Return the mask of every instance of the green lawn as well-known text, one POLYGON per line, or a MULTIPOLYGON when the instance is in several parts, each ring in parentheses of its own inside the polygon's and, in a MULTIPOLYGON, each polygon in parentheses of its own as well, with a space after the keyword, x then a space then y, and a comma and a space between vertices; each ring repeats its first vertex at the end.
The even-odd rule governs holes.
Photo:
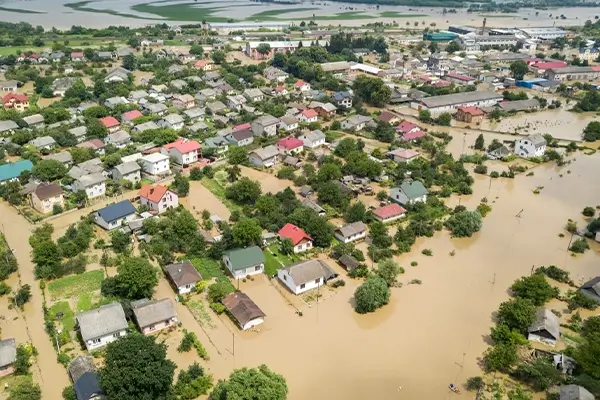
POLYGON ((231 211, 237 210, 241 211, 242 207, 239 205, 226 198, 225 191, 225 186, 219 182, 216 178, 210 179, 204 177, 201 181, 202 185, 212 193, 231 211))
POLYGON ((50 309, 50 314, 52 319, 60 322, 62 326, 62 331, 71 332, 75 327, 75 314, 71 309, 67 301, 62 301, 53 305, 50 309), (63 313, 62 317, 57 317, 57 313, 63 313))
POLYGON ((53 281, 48 284, 48 289, 50 293, 52 300, 61 299, 67 299, 75 297, 79 297, 84 294, 100 290, 102 281, 104 280, 104 271, 100 270, 92 270, 79 275, 73 275, 58 279, 53 281))
POLYGON ((273 254, 268 251, 265 251, 264 253, 266 261, 265 264, 265 273, 270 277, 276 275, 278 270, 282 267, 278 260, 273 254))
POLYGON ((302 259, 298 255, 294 254, 288 256, 283 254, 279 250, 279 243, 273 243, 265 249, 264 253, 266 261, 265 264, 265 272, 268 276, 272 276, 276 274, 279 269, 300 260, 302 259))
POLYGON ((44 47, 26 46, 11 46, 7 47, 0 47, 0 55, 4 56, 14 54, 19 54, 26 51, 38 52, 42 52, 44 49, 44 47))
POLYGON ((234 287, 230 280, 226 275, 223 269, 218 261, 212 259, 206 258, 195 258, 190 260, 196 269, 200 274, 204 280, 209 280, 215 278, 219 281, 225 282, 229 284, 233 289, 234 287))
POLYGON ((87 292, 80 295, 77 302, 77 305, 76 309, 78 313, 79 312, 88 311, 92 309, 93 303, 93 294, 88 292, 87 292))

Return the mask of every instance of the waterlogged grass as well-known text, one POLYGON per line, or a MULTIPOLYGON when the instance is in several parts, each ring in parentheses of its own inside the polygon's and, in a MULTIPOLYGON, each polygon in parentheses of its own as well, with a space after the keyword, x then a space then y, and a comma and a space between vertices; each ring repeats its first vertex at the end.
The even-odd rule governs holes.
POLYGON ((217 17, 212 15, 215 12, 229 7, 201 7, 195 2, 187 3, 160 5, 156 5, 156 3, 144 4, 137 4, 132 6, 131 9, 140 13, 153 14, 168 20, 189 21, 200 22, 204 20, 210 22, 226 22, 231 18, 225 17, 217 17))
POLYGON ((84 1, 64 4, 64 6, 72 9, 77 11, 95 13, 102 14, 106 14, 118 16, 138 19, 147 20, 152 20, 156 18, 149 18, 137 15, 119 12, 114 10, 106 9, 98 9, 87 7, 88 4, 93 3, 93 0, 90 1, 84 1))
POLYGON ((102 281, 104 280, 104 272, 101 270, 95 270, 93 271, 89 271, 82 274, 70 276, 58 279, 49 283, 47 287, 50 292, 52 300, 61 299, 68 299, 76 297, 78 298, 84 294, 100 290, 102 281))
POLYGON ((75 327, 75 314, 71 309, 67 301, 62 301, 53 305, 50 309, 51 318, 54 320, 59 321, 62 326, 62 332, 71 332, 75 327), (58 317, 57 314, 59 314, 62 313, 62 317, 58 317))
POLYGON ((203 327, 215 328, 217 326, 213 322, 203 302, 198 300, 194 300, 192 301, 188 301, 186 304, 188 308, 198 323, 203 327))
POLYGON ((218 261, 212 259, 206 258, 195 258, 190 260, 194 267, 200 274, 204 280, 208 280, 212 278, 220 278, 225 276, 218 261))
POLYGON ((0 11, 5 12, 10 12, 22 14, 46 14, 45 12, 23 9, 18 9, 1 6, 0 7, 0 11))
POLYGON ((384 11, 379 13, 380 17, 385 18, 411 18, 424 17, 428 15, 424 14, 408 14, 400 12, 394 11, 384 11))
POLYGON ((242 207, 236 204, 230 200, 225 196, 225 186, 216 179, 211 179, 203 178, 201 182, 203 186, 211 192, 216 197, 231 211, 237 210, 241 211, 242 207))
POLYGON ((254 14, 247 20, 261 21, 278 20, 280 16, 291 13, 296 12, 318 11, 318 8, 285 8, 281 9, 269 10, 254 14))

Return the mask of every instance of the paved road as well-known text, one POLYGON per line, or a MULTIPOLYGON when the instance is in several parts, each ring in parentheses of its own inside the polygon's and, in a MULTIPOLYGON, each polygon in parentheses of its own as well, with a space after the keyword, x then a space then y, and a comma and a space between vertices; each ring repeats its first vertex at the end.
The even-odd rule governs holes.
POLYGON ((28 241, 32 227, 16 210, 5 202, 0 202, 0 223, 8 243, 13 250, 19 265, 19 271, 22 285, 29 284, 31 287, 32 299, 25 307, 21 318, 13 323, 24 323, 28 338, 16 338, 19 343, 30 341, 36 348, 39 354, 35 363, 32 367, 34 380, 41 385, 43 399, 62 399, 62 389, 70 384, 65 368, 57 362, 57 355, 44 328, 44 317, 42 307, 42 295, 39 285, 34 276, 34 266, 30 257, 31 248, 28 241))

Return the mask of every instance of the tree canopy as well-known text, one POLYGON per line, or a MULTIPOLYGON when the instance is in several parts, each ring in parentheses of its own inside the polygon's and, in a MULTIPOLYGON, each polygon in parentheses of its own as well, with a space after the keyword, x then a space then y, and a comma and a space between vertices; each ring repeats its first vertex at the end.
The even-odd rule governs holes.
POLYGON ((355 311, 360 314, 371 313, 389 302, 390 292, 386 280, 379 276, 371 276, 360 286, 356 290, 354 295, 355 305, 355 311))
POLYGON ((230 375, 228 380, 220 380, 216 385, 210 396, 211 400, 244 400, 248 399, 257 400, 285 400, 289 391, 284 377, 272 371, 265 365, 261 365, 257 368, 244 368, 233 371, 230 375))
POLYGON ((468 211, 464 210, 454 214, 447 220, 445 224, 452 232, 453 236, 458 237, 471 237, 473 233, 477 232, 481 229, 482 223, 482 215, 477 211, 468 211))

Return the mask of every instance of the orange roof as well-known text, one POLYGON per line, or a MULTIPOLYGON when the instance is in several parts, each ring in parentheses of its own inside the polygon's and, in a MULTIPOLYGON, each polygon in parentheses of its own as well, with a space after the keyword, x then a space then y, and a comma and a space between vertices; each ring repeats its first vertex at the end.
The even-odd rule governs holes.
POLYGON ((147 199, 152 202, 157 203, 162 199, 169 189, 163 185, 159 185, 153 186, 149 184, 144 184, 138 193, 139 196, 147 199))
POLYGON ((209 64, 209 61, 207 60, 199 60, 193 65, 197 68, 202 68, 209 64))
POLYGON ((479 116, 484 114, 482 110, 475 106, 461 106, 463 107, 459 107, 456 109, 460 110, 465 113, 471 114, 473 116, 479 116))
POLYGON ((118 126, 120 125, 119 121, 114 117, 110 116, 102 118, 99 119, 102 124, 106 127, 109 128, 113 127, 118 126))
POLYGON ((318 113, 313 109, 305 109, 301 114, 306 118, 310 118, 317 117, 318 115, 318 113))

